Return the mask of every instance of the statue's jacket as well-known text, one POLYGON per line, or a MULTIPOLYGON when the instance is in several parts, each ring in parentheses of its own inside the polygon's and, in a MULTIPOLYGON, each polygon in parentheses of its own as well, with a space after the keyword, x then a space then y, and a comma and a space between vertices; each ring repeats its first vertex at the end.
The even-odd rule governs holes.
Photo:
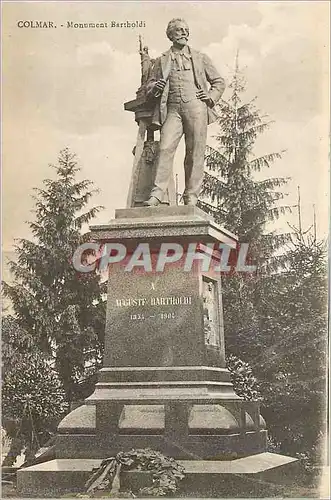
MULTIPOLYGON (((151 70, 150 76, 147 82, 146 87, 147 98, 154 102, 155 106, 152 121, 153 128, 160 128, 166 119, 167 113, 167 108, 169 89, 169 76, 171 69, 171 48, 156 59, 151 70), (161 95, 157 98, 155 98, 154 84, 161 78, 165 79, 167 83, 161 95)), ((212 99, 213 107, 208 107, 208 124, 214 123, 218 116, 214 107, 221 97, 225 88, 225 81, 219 74, 217 70, 208 56, 191 48, 189 48, 197 88, 204 90, 207 95, 212 99)))

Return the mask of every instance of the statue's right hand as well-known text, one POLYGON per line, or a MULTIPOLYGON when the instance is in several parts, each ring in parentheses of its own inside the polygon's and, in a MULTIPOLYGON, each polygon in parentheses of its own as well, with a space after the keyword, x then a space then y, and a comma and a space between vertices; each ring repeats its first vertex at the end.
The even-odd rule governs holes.
POLYGON ((166 80, 162 79, 160 79, 155 83, 154 88, 154 90, 160 92, 162 92, 164 89, 166 84, 166 80))

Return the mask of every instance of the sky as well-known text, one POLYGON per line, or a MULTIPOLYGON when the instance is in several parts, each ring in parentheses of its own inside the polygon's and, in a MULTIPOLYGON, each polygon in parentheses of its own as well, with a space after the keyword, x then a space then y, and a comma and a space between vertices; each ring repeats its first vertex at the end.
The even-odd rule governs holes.
MULTIPOLYGON (((3 183, 3 250, 11 251, 15 238, 31 237, 26 221, 33 220, 33 188, 42 186, 43 179, 55 176, 49 165, 56 162, 59 151, 67 146, 76 153, 81 167, 80 177, 92 180, 101 192, 93 198, 93 204, 106 207, 93 222, 104 223, 113 218, 115 209, 125 207, 133 161, 132 150, 136 140, 137 128, 133 114, 124 110, 123 103, 133 99, 140 84, 140 58, 138 52, 138 36, 140 33, 154 58, 170 46, 165 34, 167 22, 174 17, 184 17, 190 26, 190 45, 210 56, 224 78, 229 82, 233 70, 236 53, 239 49, 239 63, 247 81, 247 98, 257 97, 257 106, 274 124, 257 140, 256 155, 286 150, 282 159, 277 161, 263 176, 290 176, 291 180, 286 187, 286 205, 297 204, 297 186, 300 186, 304 228, 312 225, 314 204, 316 211, 318 236, 324 237, 328 230, 328 218, 329 48, 329 1, 293 2, 288 1, 270 2, 101 2, 16 2, 2 3, 3 61, 2 65, 3 125, 2 179, 3 183), (66 27, 68 22, 144 21, 147 26, 140 28, 76 29, 66 27), (42 20, 55 22, 57 29, 18 28, 18 20, 42 20)), ((180 191, 183 184, 183 163, 184 147, 181 143, 176 156, 174 170, 179 175, 180 191)), ((297 224, 297 212, 294 208, 292 215, 280 218, 275 227, 281 231, 288 231, 288 223, 297 224)), ((218 125, 210 125, 208 132, 208 143, 213 144, 218 125)), ((230 91, 228 87, 223 97, 228 98, 230 91)))

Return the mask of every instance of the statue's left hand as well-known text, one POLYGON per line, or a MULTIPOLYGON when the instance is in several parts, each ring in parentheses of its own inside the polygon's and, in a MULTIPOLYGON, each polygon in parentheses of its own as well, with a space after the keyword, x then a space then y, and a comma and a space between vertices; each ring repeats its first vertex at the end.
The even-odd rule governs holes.
POLYGON ((211 106, 213 105, 213 103, 212 99, 201 89, 197 91, 196 96, 196 97, 204 102, 208 105, 211 106))

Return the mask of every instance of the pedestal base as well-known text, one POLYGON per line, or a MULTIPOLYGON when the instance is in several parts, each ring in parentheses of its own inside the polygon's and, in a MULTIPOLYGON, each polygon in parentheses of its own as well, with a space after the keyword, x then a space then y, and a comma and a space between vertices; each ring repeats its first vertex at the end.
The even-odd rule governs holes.
POLYGON ((221 397, 217 400, 215 396, 209 395, 209 401, 199 401, 197 394, 186 395, 178 393, 178 399, 174 401, 174 395, 167 401, 161 391, 158 401, 145 402, 144 398, 134 401, 99 401, 95 404, 82 405, 66 416, 59 426, 56 438, 56 457, 60 459, 67 458, 104 458, 115 455, 120 451, 127 451, 133 448, 151 448, 177 459, 211 460, 226 460, 264 452, 266 448, 267 431, 265 429, 265 423, 259 412, 258 404, 235 399, 221 397))
MULTIPOLYGON (((284 485, 296 481, 300 473, 299 463, 297 459, 280 455, 268 453, 262 453, 252 456, 230 461, 178 461, 184 467, 186 472, 178 495, 189 497, 249 497, 254 498, 261 497, 278 496, 284 492, 284 485)), ((84 484, 90 476, 92 469, 99 466, 101 460, 83 459, 59 459, 23 469, 17 472, 17 483, 18 493, 22 496, 54 497, 70 493, 80 492, 84 491, 84 484)), ((151 479, 149 474, 131 471, 121 475, 121 486, 123 490, 138 489, 149 484, 151 479)))

